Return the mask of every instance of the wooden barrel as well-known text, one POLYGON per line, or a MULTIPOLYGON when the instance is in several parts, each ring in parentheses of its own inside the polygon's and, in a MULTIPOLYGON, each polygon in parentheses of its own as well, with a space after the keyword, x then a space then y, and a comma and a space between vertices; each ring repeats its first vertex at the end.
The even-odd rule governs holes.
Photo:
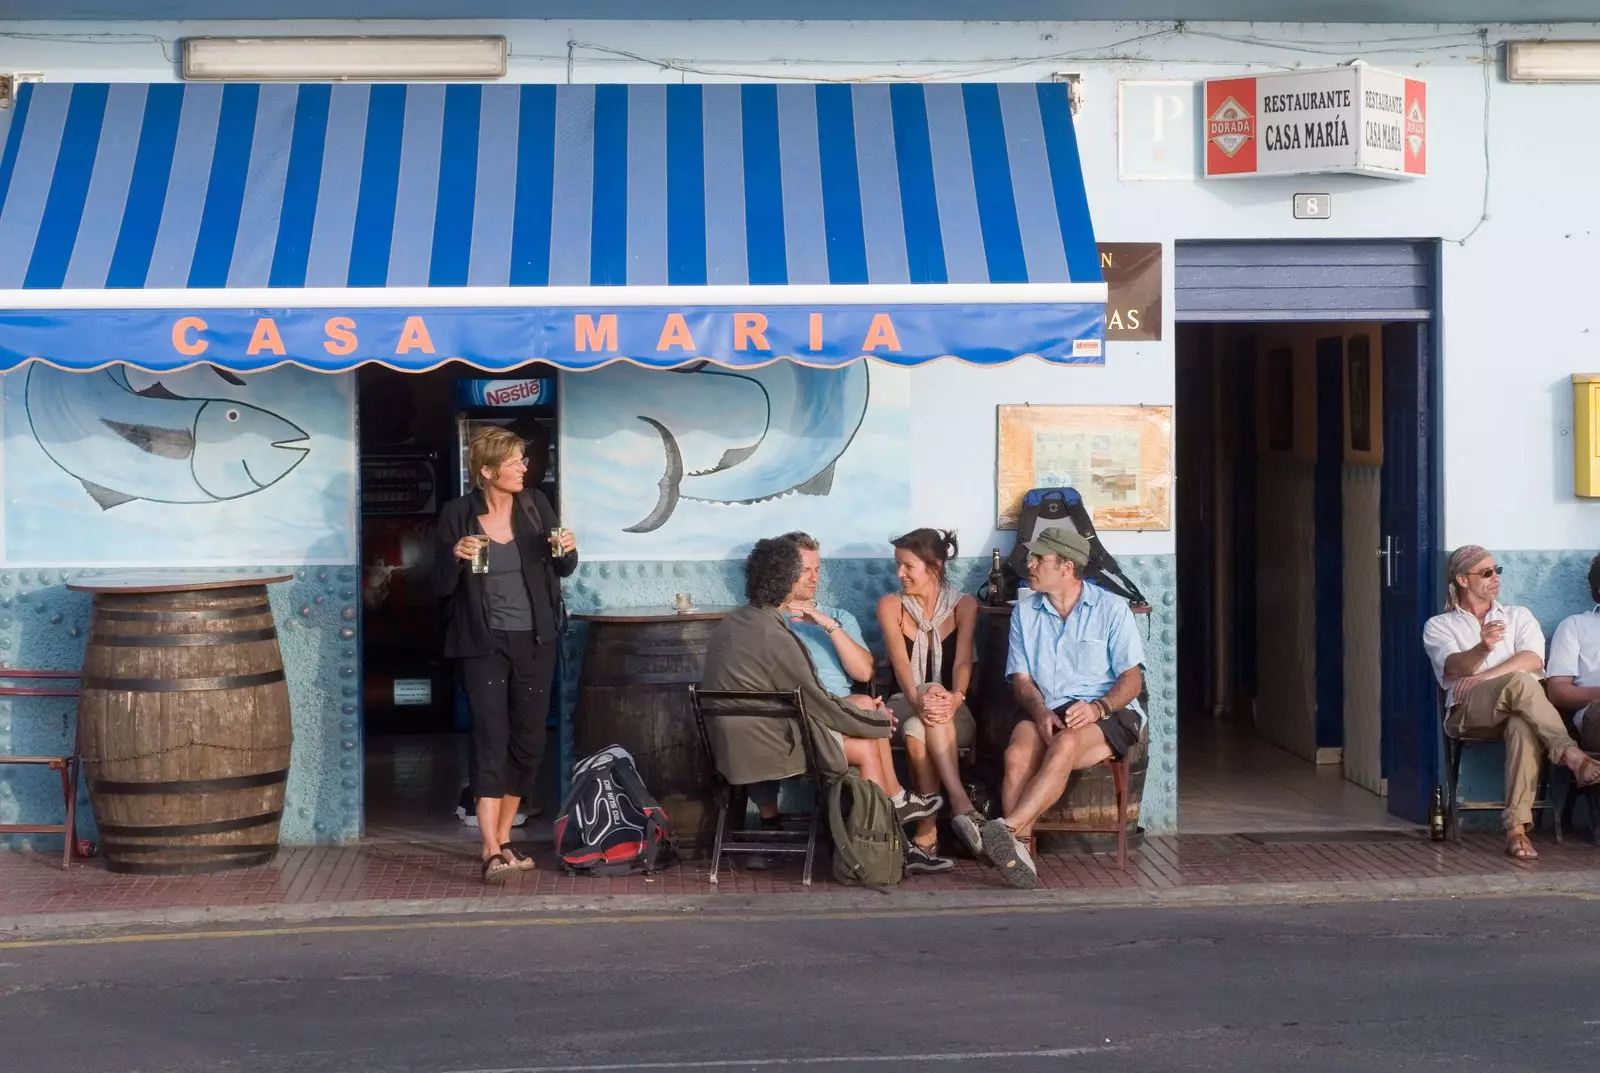
POLYGON ((96 593, 84 663, 79 706, 80 748, 104 855, 110 871, 143 874, 194 874, 267 863, 276 853, 290 758, 292 732, 288 691, 266 587, 256 584, 199 591, 96 593))
POLYGON ((712 804, 714 777, 694 720, 688 688, 700 681, 709 640, 719 624, 716 617, 609 618, 585 616, 589 621, 574 727, 574 747, 579 758, 617 744, 632 754, 643 781, 669 815, 681 845, 708 845, 715 816, 712 804))

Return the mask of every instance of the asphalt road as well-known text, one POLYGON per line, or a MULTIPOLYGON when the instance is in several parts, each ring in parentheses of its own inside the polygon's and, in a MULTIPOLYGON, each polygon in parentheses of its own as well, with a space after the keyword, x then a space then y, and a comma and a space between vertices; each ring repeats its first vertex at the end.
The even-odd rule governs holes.
POLYGON ((1600 1022, 1591 987, 1600 977, 1600 902, 1577 897, 1517 901, 1402 902, 1249 908, 995 912, 783 914, 642 919, 386 921, 288 928, 254 935, 106 936, 64 945, 0 944, 0 1068, 31 1073, 207 1073, 714 1070, 862 1069, 890 1073, 972 1070, 1214 1070, 1379 1071, 1575 1070, 1593 1067, 1600 1022))

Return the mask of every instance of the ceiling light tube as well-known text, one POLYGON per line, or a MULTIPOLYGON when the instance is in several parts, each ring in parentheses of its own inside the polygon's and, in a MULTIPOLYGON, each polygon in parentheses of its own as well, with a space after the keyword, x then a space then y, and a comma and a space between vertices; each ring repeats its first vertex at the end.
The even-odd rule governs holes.
POLYGON ((1505 78, 1511 82, 1567 82, 1571 83, 1600 82, 1600 40, 1551 41, 1541 40, 1507 41, 1505 78))
POLYGON ((182 40, 182 78, 193 81, 337 81, 476 80, 502 78, 507 72, 507 44, 504 36, 325 36, 244 38, 194 37, 182 40))

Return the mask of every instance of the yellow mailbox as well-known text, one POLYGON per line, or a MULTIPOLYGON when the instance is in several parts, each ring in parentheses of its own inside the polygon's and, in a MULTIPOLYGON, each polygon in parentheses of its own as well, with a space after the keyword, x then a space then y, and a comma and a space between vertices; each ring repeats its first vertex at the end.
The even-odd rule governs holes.
POLYGON ((1573 431, 1575 474, 1575 495, 1582 497, 1600 497, 1600 373, 1574 373, 1572 377, 1574 401, 1574 420, 1573 431))

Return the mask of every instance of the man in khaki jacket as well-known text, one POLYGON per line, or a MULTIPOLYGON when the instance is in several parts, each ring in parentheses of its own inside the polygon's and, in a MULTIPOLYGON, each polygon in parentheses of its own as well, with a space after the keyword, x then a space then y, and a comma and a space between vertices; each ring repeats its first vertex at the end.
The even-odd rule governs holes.
MULTIPOLYGON (((709 641, 700 687, 707 690, 782 692, 800 690, 818 764, 825 773, 842 774, 852 765, 889 795, 903 824, 935 814, 943 803, 942 797, 910 794, 898 783, 889 749, 893 718, 881 707, 870 710, 831 695, 822 685, 803 642, 788 628, 783 611, 801 578, 803 560, 794 540, 779 538, 758 541, 746 561, 746 605, 727 615, 709 641)), ((792 739, 788 723, 778 720, 706 720, 719 769, 732 785, 745 785, 803 775, 806 759, 802 743, 792 739)), ((715 711, 715 702, 707 701, 707 711, 715 711)))

